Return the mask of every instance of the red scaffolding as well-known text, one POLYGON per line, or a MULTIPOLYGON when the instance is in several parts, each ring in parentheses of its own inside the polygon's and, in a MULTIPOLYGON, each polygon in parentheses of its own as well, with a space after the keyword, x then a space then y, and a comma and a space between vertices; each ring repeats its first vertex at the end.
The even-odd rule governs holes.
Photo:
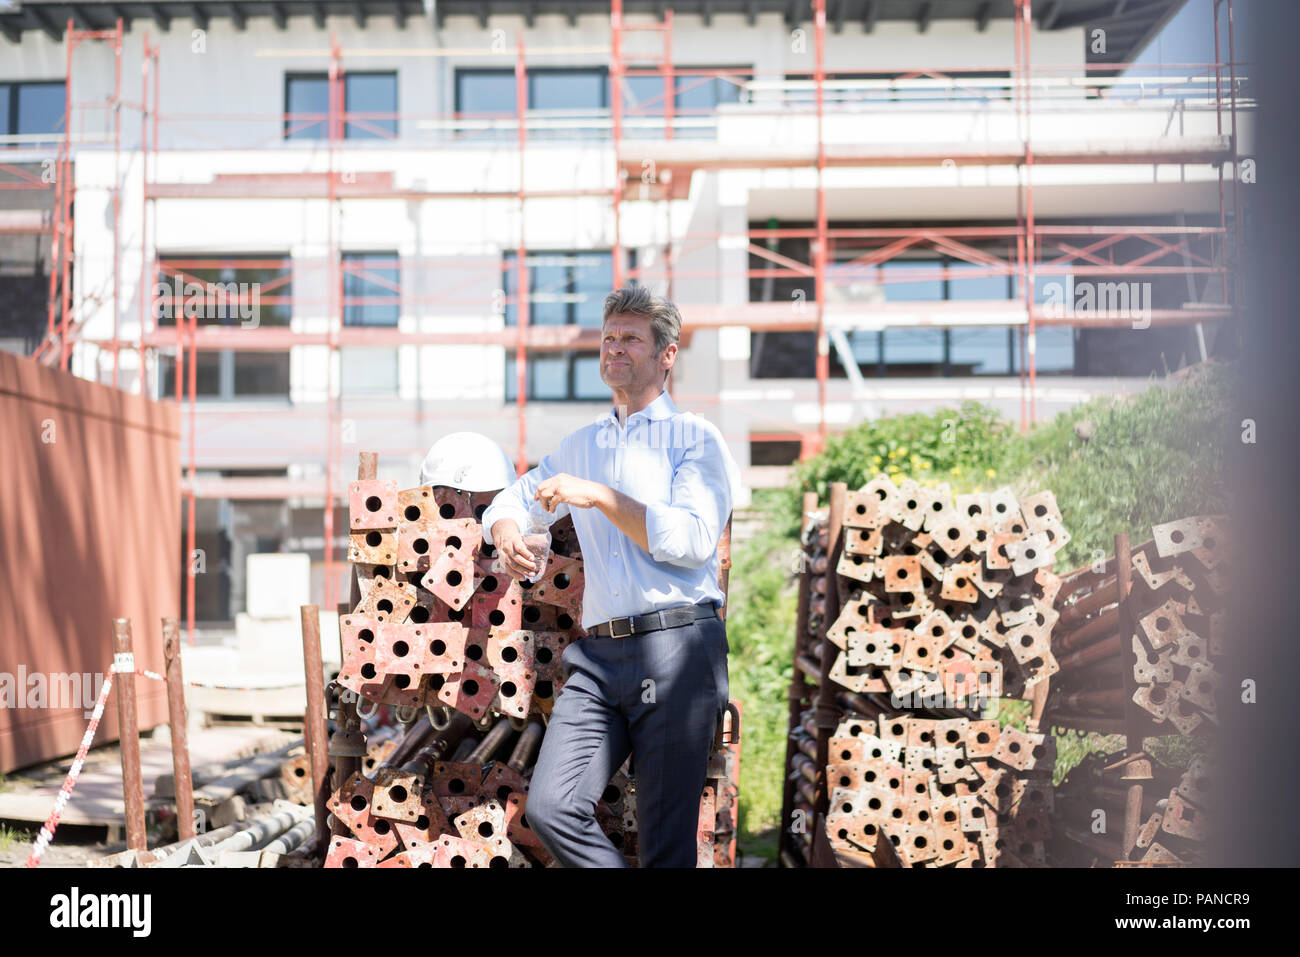
MULTIPOLYGON (((1222 309, 1155 310, 1152 324, 1184 324, 1236 315, 1234 263, 1241 225, 1235 173, 1232 198, 1237 241, 1229 254, 1223 168, 1238 161, 1236 67, 1233 50, 1232 0, 1214 0, 1215 63, 1175 65, 1213 72, 1218 140, 1102 152, 1052 144, 1036 145, 1033 138, 1032 0, 1015 0, 1013 67, 1009 87, 1019 142, 958 148, 827 143, 826 0, 812 0, 814 67, 811 76, 816 136, 813 144, 752 148, 674 141, 677 120, 697 118, 676 107, 677 95, 704 81, 741 82, 736 71, 673 68, 671 10, 654 23, 627 23, 621 0, 611 0, 609 46, 525 48, 522 30, 514 48, 485 55, 513 55, 518 182, 514 189, 462 191, 398 188, 390 174, 341 171, 337 159, 346 123, 372 123, 388 116, 345 112, 345 51, 332 34, 328 56, 328 113, 297 116, 300 122, 326 124, 327 169, 324 173, 218 174, 211 183, 160 182, 159 48, 143 36, 141 101, 133 105, 121 97, 122 26, 110 31, 67 30, 67 110, 58 157, 47 335, 35 358, 67 368, 75 342, 98 346, 111 354, 114 384, 118 377, 120 179, 115 178, 112 199, 114 241, 113 336, 99 341, 80 335, 79 304, 73 302, 73 51, 86 39, 113 42, 116 67, 112 112, 115 177, 120 177, 121 110, 134 107, 140 113, 141 253, 137 391, 143 391, 160 350, 175 349, 175 401, 188 404, 187 555, 195 554, 197 354, 226 349, 279 351, 302 345, 328 345, 330 357, 324 419, 324 518, 325 608, 335 607, 334 504, 340 500, 340 402, 334 371, 339 349, 353 345, 498 344, 514 350, 518 469, 527 468, 527 357, 534 352, 599 348, 598 329, 531 325, 525 207, 531 199, 606 197, 611 207, 614 285, 633 279, 668 282, 722 273, 680 270, 683 255, 729 237, 706 231, 675 237, 668 212, 671 200, 684 198, 696 170, 807 168, 815 171, 816 214, 813 228, 748 228, 746 253, 765 262, 747 276, 810 278, 815 292, 811 315, 794 313, 784 303, 754 302, 739 306, 683 303, 688 325, 682 346, 692 330, 741 325, 756 331, 813 331, 816 339, 817 433, 801 436, 805 456, 819 448, 829 435, 830 320, 851 310, 827 296, 833 250, 866 250, 841 265, 874 269, 909 250, 932 249, 996 275, 1018 277, 1022 429, 1036 420, 1038 327, 1085 322, 1044 309, 1034 301, 1038 271, 1068 267, 1075 275, 1218 275, 1224 280, 1222 309), (515 240, 516 294, 504 301, 516 308, 516 327, 495 332, 419 331, 345 326, 344 276, 360 268, 344 262, 336 220, 348 200, 378 197, 414 199, 514 198, 520 226, 515 240), (326 332, 303 333, 284 328, 202 328, 178 314, 173 332, 147 323, 146 296, 150 277, 227 264, 223 259, 160 261, 149 253, 149 223, 159 201, 182 198, 297 198, 326 200, 328 224, 324 262, 278 261, 293 273, 323 266, 327 275, 326 332), (1034 214, 1034 167, 1085 163, 1216 164, 1219 170, 1220 226, 1040 226, 1034 214), (1017 226, 831 228, 828 220, 826 174, 829 169, 933 165, 1016 167, 1017 226), (607 53, 610 82, 609 139, 615 166, 612 188, 527 189, 524 162, 530 145, 527 67, 531 57, 607 53), (623 203, 660 202, 668 219, 660 264, 627 269, 623 255, 623 203), (632 119, 652 118, 662 129, 657 139, 628 142, 627 79, 661 77, 663 94, 639 105, 632 119), (1223 140, 1224 89, 1218 30, 1221 7, 1227 9, 1230 134, 1223 140), (769 243, 782 238, 809 239, 810 262, 780 255, 769 243), (630 51, 624 41, 632 35, 651 35, 661 46, 654 52, 630 51), (1150 248, 1117 260, 1116 246, 1137 239, 1150 248), (988 240, 1014 243, 1014 254, 998 255, 979 245, 988 240), (1210 242, 1209 255, 1191 247, 1196 239, 1210 242), (1180 265, 1157 264, 1173 254, 1183 257, 1180 265)), ((911 77, 963 84, 959 71, 926 69, 911 77)), ((195 633, 194 570, 186 578, 187 631, 195 633)), ((386 50, 391 56, 446 56, 449 50, 386 50)), ((1088 326, 1127 325, 1128 318, 1088 318, 1088 326)), ((750 440, 789 440, 789 435, 755 434, 750 440)), ((679 396, 675 398, 718 403, 718 396, 679 396)), ((460 419, 474 416, 458 408, 447 415, 460 419)), ((436 300, 456 303, 459 289, 436 300)), ((460 301, 482 305, 481 297, 471 295, 460 301)), ((226 410, 214 416, 257 415, 226 410)), ((1106 72, 1132 66, 1107 63, 1106 72)), ((944 304, 932 310, 942 324, 944 304)), ((452 123, 475 119, 458 113, 452 123)))

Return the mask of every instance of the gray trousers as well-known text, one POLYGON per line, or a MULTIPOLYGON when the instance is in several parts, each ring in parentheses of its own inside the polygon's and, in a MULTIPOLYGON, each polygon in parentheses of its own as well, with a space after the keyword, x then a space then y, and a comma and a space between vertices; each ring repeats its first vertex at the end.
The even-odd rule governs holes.
POLYGON ((562 867, 626 867, 623 854, 602 831, 595 818, 595 808, 610 780, 631 752, 635 782, 638 847, 641 867, 696 867, 699 805, 716 730, 728 703, 726 623, 717 617, 698 620, 690 624, 621 638, 587 636, 569 645, 561 655, 565 683, 556 700, 529 787, 524 812, 527 824, 562 867))

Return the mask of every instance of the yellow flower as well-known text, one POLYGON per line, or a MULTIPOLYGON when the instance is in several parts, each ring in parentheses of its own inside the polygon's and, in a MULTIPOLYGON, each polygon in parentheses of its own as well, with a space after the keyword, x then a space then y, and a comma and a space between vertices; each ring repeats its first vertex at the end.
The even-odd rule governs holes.
POLYGON ((986 475, 989 477, 996 477, 996 471, 990 468, 986 470, 986 475))
POLYGON ((955 466, 950 470, 952 474, 958 475, 962 474, 962 470, 959 466, 955 466))
POLYGON ((891 473, 895 473, 900 471, 899 467, 895 465, 890 465, 888 471, 891 473))
POLYGON ((907 453, 907 449, 905 448, 900 448, 899 450, 899 454, 902 455, 906 455, 907 453))
POLYGON ((921 462, 918 468, 925 469, 931 469, 931 462, 921 462))

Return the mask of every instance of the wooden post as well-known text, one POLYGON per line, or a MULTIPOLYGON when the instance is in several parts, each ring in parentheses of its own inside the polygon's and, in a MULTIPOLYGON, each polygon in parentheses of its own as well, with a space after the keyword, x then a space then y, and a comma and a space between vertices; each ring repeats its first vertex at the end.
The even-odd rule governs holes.
POLYGON ((815 797, 812 845, 814 864, 829 863, 829 851, 824 834, 824 820, 829 804, 829 791, 826 778, 829 750, 829 739, 838 723, 838 710, 835 699, 835 685, 828 675, 838 649, 826 637, 828 630, 838 616, 840 608, 839 584, 836 570, 842 547, 842 525, 847 492, 846 482, 831 483, 828 522, 826 587, 824 599, 825 610, 819 635, 822 651, 819 666, 821 676, 817 691, 815 713, 817 732, 815 797))
POLYGON ((324 675, 320 641, 319 608, 315 605, 304 605, 300 607, 307 703, 304 730, 310 765, 316 825, 316 848, 323 853, 329 842, 328 801, 330 790, 328 744, 324 687, 324 675))
POLYGON ((130 620, 125 618, 113 619, 114 655, 114 670, 116 674, 119 723, 119 736, 128 849, 142 851, 147 849, 137 709, 136 705, 134 663, 130 620))
POLYGON ((194 818, 190 756, 188 749, 187 719, 179 640, 179 620, 175 617, 164 617, 162 621, 165 673, 168 697, 169 719, 179 841, 196 837, 194 818))

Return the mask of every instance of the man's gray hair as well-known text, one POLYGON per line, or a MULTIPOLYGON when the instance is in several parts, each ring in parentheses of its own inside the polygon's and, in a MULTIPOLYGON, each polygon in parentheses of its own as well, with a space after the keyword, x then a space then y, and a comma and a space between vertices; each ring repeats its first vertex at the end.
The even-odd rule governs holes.
POLYGON ((669 343, 678 343, 682 322, 679 311, 673 302, 663 297, 653 295, 647 286, 637 285, 614 290, 605 300, 602 324, 613 314, 621 313, 647 317, 651 320, 655 354, 660 354, 669 343))

